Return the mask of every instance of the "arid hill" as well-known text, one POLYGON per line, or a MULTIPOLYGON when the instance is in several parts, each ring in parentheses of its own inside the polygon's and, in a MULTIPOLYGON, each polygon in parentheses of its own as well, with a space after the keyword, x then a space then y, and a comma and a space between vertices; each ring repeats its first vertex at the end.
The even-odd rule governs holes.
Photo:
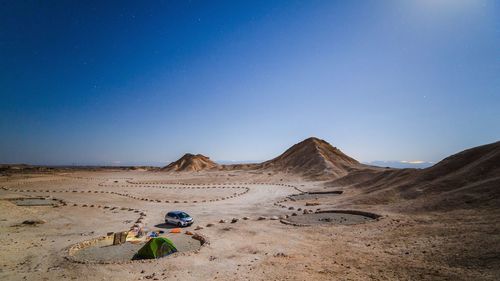
POLYGON ((264 169, 270 169, 301 174, 307 177, 322 178, 336 178, 344 176, 351 172, 364 166, 354 159, 348 156, 335 147, 323 140, 312 137, 294 145, 279 156, 271 160, 259 164, 259 168, 264 169))
POLYGON ((361 164, 357 161, 343 153, 337 148, 325 141, 314 137, 312 137, 292 146, 279 156, 275 158, 261 163, 249 164, 219 165, 209 160, 209 158, 202 155, 185 154, 182 158, 162 169, 166 171, 195 171, 212 169, 216 168, 220 170, 255 170, 279 172, 291 173, 303 176, 310 179, 333 179, 338 178, 358 169, 373 169, 373 167, 361 164))
POLYGON ((218 167, 218 164, 210 160, 209 157, 199 154, 196 155, 188 153, 176 161, 171 163, 165 167, 160 170, 165 171, 196 171, 207 170, 212 169, 218 167))
POLYGON ((448 157, 431 167, 424 169, 387 169, 383 171, 358 171, 336 180, 327 184, 329 186, 357 187, 364 196, 363 203, 371 201, 375 203, 401 201, 411 201, 411 209, 426 209, 439 210, 475 207, 492 207, 500 205, 500 141, 466 150, 448 157))

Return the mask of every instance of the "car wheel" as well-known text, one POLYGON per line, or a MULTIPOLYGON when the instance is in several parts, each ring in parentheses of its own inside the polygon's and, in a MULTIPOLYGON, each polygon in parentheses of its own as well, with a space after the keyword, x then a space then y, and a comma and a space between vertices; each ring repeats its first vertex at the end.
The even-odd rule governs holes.
POLYGON ((181 227, 182 225, 180 221, 179 223, 178 221, 177 226, 181 227))

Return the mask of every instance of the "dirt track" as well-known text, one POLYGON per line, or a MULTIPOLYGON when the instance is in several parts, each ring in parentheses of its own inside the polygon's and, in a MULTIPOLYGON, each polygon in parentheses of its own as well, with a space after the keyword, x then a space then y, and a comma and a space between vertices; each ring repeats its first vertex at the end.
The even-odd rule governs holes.
POLYGON ((304 182, 300 178, 283 175, 254 174, 243 172, 203 172, 175 175, 156 172, 82 172, 48 175, 18 175, 0 180, 0 198, 6 198, 50 196, 65 201, 66 206, 52 207, 41 206, 33 207, 17 206, 10 201, 0 199, 0 251, 1 263, 0 280, 136 280, 140 279, 197 280, 398 280, 496 280, 500 275, 500 229, 498 212, 475 210, 464 210, 442 213, 436 212, 408 214, 389 204, 350 204, 356 197, 356 192, 348 191, 341 195, 321 197, 315 206, 305 206, 315 199, 307 196, 304 200, 290 201, 287 196, 300 193, 297 189, 308 191, 320 189, 322 182, 304 182), (199 251, 144 263, 132 263, 103 265, 74 263, 66 259, 70 245, 104 235, 108 232, 126 230, 135 224, 143 225, 150 230, 160 229, 165 212, 177 209, 183 210, 195 217, 196 223, 186 229, 206 236, 210 242, 199 251), (382 215, 381 219, 354 225, 329 224, 307 227, 297 227, 283 224, 274 219, 295 213, 300 217, 302 209, 318 209, 350 209, 367 211, 382 215), (47 222, 36 226, 20 224, 27 219, 39 219, 47 222), (200 230, 194 231, 195 226, 205 227, 200 230), (238 218, 237 222, 231 223, 232 218, 238 218))

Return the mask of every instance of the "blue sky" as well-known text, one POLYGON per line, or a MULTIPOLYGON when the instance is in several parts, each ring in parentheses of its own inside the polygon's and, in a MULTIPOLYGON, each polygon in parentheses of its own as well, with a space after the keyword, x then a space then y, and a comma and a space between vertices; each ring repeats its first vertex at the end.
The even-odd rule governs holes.
POLYGON ((500 6, 494 1, 422 0, 414 1, 149 1, 1 1, 0 6, 0 163, 61 164, 163 164, 176 159, 186 152, 202 153, 216 160, 236 161, 263 160, 274 157, 295 143, 310 136, 323 138, 360 161, 367 162, 378 160, 435 161, 466 148, 500 140, 500 6))

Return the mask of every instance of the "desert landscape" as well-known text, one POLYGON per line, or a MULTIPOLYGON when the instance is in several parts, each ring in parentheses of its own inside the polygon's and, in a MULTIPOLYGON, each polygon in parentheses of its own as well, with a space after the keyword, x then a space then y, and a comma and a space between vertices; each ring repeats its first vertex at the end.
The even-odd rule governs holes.
POLYGON ((246 1, 242 0, 56 1, 0 1, 0 281, 76 280, 283 281, 335 280, 366 281, 404 280, 499 281, 500 273, 500 0, 315 1, 303 0, 246 1))
POLYGON ((399 169, 371 166, 358 162, 324 140, 312 137, 296 144, 274 159, 254 164, 221 165, 200 154, 187 154, 180 159, 164 167, 47 167, 24 165, 2 165, 0 181, 0 279, 5 280, 499 280, 500 273, 500 141, 469 149, 451 156, 426 169, 399 169), (178 252, 158 259, 133 259, 134 254, 153 232, 170 239, 176 244, 178 252), (170 233, 175 226, 165 224, 164 217, 167 211, 182 210, 194 217, 193 225, 181 228, 181 233, 170 233), (129 232, 126 243, 113 245, 112 235, 124 231, 129 232), (136 238, 138 231, 146 233, 142 239, 136 238))

